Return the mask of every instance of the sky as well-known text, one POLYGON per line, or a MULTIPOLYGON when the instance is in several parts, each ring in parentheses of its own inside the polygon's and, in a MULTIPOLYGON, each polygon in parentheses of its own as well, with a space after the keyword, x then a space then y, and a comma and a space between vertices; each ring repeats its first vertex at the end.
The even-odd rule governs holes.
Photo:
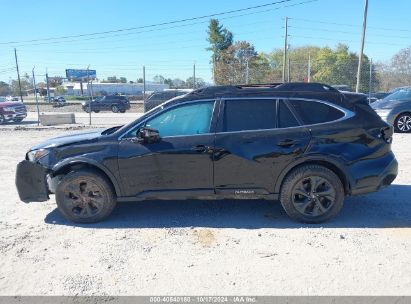
MULTIPOLYGON (((3 1, 2 6, 0 45, 0 81, 9 81, 16 78, 14 47, 17 51, 21 75, 30 74, 34 66, 38 81, 42 81, 47 70, 50 76, 64 76, 66 68, 95 69, 100 79, 115 75, 132 81, 142 77, 142 65, 146 66, 146 79, 150 80, 159 74, 167 78, 178 78, 185 79, 192 76, 194 62, 196 66, 196 76, 211 82, 210 54, 207 50, 207 28, 210 17, 158 26, 146 27, 150 25, 208 15, 276 2, 275 0, 225 0, 189 1, 185 0, 163 1, 119 0, 113 1, 81 0, 59 1, 39 0, 3 1), (88 34, 130 28, 138 28, 113 33, 58 39, 48 38, 88 34)), ((333 47, 340 42, 347 44, 353 52, 359 52, 364 4, 364 0, 290 0, 279 4, 217 16, 221 23, 234 34, 234 40, 246 40, 255 46, 256 51, 269 52, 274 49, 284 47, 284 18, 289 16, 289 43, 291 48, 306 45, 328 46, 333 47)), ((369 0, 365 53, 375 61, 388 61, 400 49, 411 46, 410 0, 369 0)))

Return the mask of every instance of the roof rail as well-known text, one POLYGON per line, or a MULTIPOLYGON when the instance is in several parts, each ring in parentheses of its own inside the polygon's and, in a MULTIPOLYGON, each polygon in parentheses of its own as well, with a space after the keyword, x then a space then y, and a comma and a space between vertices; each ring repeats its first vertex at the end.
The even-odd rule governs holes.
POLYGON ((234 85, 216 86, 212 86, 199 89, 195 90, 190 94, 196 94, 200 95, 207 94, 221 94, 239 92, 239 90, 265 89, 269 90, 282 91, 295 91, 318 92, 339 92, 338 90, 328 85, 319 83, 290 82, 292 83, 279 83, 257 84, 248 84, 234 85))

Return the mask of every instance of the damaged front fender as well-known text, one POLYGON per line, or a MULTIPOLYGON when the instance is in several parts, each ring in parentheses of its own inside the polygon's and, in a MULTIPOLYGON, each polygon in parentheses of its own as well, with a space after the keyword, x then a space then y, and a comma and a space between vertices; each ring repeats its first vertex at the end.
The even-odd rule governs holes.
POLYGON ((31 162, 27 160, 24 160, 17 165, 16 176, 16 185, 20 199, 25 203, 34 202, 38 202, 47 201, 49 198, 49 193, 47 185, 46 176, 48 169, 37 163, 31 162))

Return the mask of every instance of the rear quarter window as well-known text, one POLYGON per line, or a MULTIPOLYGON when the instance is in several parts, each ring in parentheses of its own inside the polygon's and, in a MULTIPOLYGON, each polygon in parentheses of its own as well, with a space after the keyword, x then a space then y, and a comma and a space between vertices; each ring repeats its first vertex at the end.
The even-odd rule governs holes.
POLYGON ((330 122, 337 120, 344 117, 345 113, 338 109, 334 107, 324 103, 315 101, 301 100, 289 100, 289 102, 293 107, 298 115, 305 125, 316 124, 330 122))

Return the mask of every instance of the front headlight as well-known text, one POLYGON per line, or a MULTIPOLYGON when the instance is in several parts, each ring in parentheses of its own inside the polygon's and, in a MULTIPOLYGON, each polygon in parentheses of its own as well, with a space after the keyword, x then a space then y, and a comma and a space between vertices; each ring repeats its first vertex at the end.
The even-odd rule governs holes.
POLYGON ((391 111, 391 109, 377 109, 375 110, 377 114, 381 117, 387 117, 388 115, 391 111))
POLYGON ((14 107, 4 107, 4 109, 3 107, 4 111, 10 112, 14 112, 15 111, 14 107))
POLYGON ((38 161, 40 159, 45 156, 49 153, 49 151, 45 149, 40 149, 36 150, 30 151, 27 153, 27 157, 29 161, 34 162, 38 161))

